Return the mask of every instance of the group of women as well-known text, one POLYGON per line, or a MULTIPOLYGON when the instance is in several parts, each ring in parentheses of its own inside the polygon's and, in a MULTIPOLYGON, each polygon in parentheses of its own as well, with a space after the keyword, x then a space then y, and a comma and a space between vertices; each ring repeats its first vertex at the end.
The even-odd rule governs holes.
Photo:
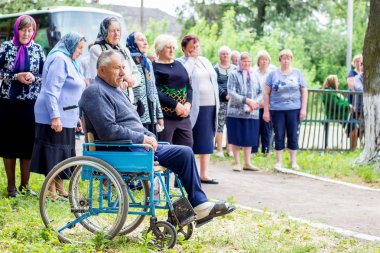
MULTIPOLYGON (((288 50, 282 51, 279 58, 280 68, 271 72, 269 67, 270 57, 265 51, 260 52, 257 63, 259 67, 255 71, 251 68, 252 58, 249 53, 243 52, 238 57, 237 66, 230 64, 230 51, 226 46, 219 51, 221 62, 214 68, 208 59, 201 55, 201 48, 199 38, 193 35, 187 35, 181 40, 182 58, 174 59, 177 46, 176 38, 170 35, 159 35, 153 43, 157 58, 153 63, 146 56, 148 44, 145 35, 139 32, 129 34, 125 47, 121 42, 121 26, 117 19, 111 17, 103 20, 96 41, 90 49, 89 74, 90 80, 96 78, 96 61, 103 50, 116 50, 124 56, 126 72, 121 88, 135 105, 144 126, 157 135, 158 140, 191 147, 195 154, 199 154, 200 166, 200 178, 203 183, 218 184, 217 180, 208 176, 208 166, 214 147, 215 130, 218 129, 217 140, 221 144, 221 132, 226 123, 228 131, 228 141, 235 160, 234 170, 240 171, 240 148, 243 147, 245 157, 243 169, 257 170, 251 163, 251 147, 257 150, 261 117, 266 123, 272 120, 275 132, 277 161, 276 166, 281 166, 285 131, 287 135, 293 169, 298 166, 295 159, 297 147, 297 129, 299 122, 306 116, 306 84, 300 72, 290 66, 294 55, 288 50)), ((2 44, 0 50, 0 77, 3 81, 0 92, 0 117, 6 120, 6 124, 0 124, 0 154, 3 158, 8 180, 8 197, 15 197, 20 191, 25 194, 36 195, 28 186, 30 171, 46 175, 59 162, 75 155, 75 130, 80 129, 79 109, 64 110, 65 107, 77 104, 86 85, 79 59, 85 46, 86 40, 82 35, 72 32, 63 36, 48 55, 46 59, 41 46, 33 42, 36 32, 36 24, 32 17, 24 15, 18 18, 14 26, 14 38, 2 44), (16 158, 20 158, 21 180, 20 188, 16 189, 15 180, 16 158), (20 126, 23 131, 12 134, 20 126)), ((50 198, 68 197, 61 180, 55 180, 54 185, 50 185, 50 198)), ((263 153, 269 153, 269 141, 263 141, 263 153)))
POLYGON ((272 127, 275 134, 274 138, 275 142, 276 160, 275 168, 282 168, 282 153, 285 148, 285 134, 287 139, 287 147, 290 153, 291 167, 295 169, 299 169, 296 159, 296 154, 298 147, 298 129, 300 121, 306 117, 307 94, 306 83, 300 71, 292 67, 293 53, 287 49, 281 51, 279 55, 279 68, 275 68, 271 63, 271 58, 265 50, 259 51, 256 58, 256 66, 252 69, 252 56, 246 52, 240 53, 236 68, 231 70, 225 61, 226 55, 232 56, 230 49, 222 47, 219 52, 220 62, 215 68, 218 75, 219 90, 222 110, 219 111, 219 119, 218 132, 216 136, 216 143, 218 147, 217 156, 224 156, 221 149, 221 141, 218 135, 222 135, 225 121, 227 128, 227 142, 231 147, 235 162, 233 166, 233 171, 249 170, 254 171, 259 169, 251 163, 251 154, 257 154, 261 136, 261 150, 265 157, 269 154, 272 127), (240 165, 240 151, 242 147, 244 158, 244 165, 240 165))

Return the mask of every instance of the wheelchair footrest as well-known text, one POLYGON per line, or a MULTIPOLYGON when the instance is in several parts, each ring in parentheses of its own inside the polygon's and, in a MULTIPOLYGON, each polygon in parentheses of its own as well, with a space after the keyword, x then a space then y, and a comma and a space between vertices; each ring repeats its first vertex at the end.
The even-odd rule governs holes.
POLYGON ((174 210, 174 212, 179 224, 176 225, 183 227, 195 220, 196 215, 193 209, 193 208, 187 198, 183 197, 179 199, 172 203, 174 210))

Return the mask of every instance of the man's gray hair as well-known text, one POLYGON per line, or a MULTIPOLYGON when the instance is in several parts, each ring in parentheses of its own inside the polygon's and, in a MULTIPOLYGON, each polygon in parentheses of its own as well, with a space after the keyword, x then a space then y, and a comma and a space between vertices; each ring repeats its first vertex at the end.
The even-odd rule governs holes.
POLYGON ((107 66, 110 61, 112 57, 116 55, 117 56, 121 58, 119 59, 123 59, 123 57, 121 53, 115 50, 111 49, 109 50, 103 51, 100 55, 97 61, 96 67, 99 68, 99 66, 107 66))

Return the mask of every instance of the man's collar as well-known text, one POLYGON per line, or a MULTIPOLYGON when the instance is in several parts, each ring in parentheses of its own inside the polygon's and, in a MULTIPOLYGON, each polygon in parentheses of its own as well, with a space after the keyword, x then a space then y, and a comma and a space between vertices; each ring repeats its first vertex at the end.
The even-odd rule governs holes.
POLYGON ((115 89, 119 87, 115 87, 109 84, 103 79, 98 75, 95 77, 95 81, 96 80, 102 83, 103 83, 108 86, 112 88, 116 88, 115 89))

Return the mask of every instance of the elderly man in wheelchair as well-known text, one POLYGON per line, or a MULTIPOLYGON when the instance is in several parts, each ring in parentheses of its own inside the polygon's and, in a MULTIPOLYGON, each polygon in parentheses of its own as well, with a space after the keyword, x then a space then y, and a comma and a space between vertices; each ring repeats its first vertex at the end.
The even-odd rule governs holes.
POLYGON ((79 104, 80 107, 93 127, 95 138, 102 141, 129 140, 136 144, 148 144, 153 147, 156 160, 163 166, 178 175, 187 193, 187 197, 196 214, 196 220, 197 226, 201 226, 216 217, 232 212, 236 208, 225 202, 212 203, 208 201, 206 195, 202 189, 193 152, 191 149, 185 146, 173 145, 162 145, 158 144, 154 134, 144 128, 137 113, 124 92, 119 87, 125 76, 123 56, 113 50, 103 51, 97 62, 97 68, 98 74, 94 81, 84 91, 79 104))

